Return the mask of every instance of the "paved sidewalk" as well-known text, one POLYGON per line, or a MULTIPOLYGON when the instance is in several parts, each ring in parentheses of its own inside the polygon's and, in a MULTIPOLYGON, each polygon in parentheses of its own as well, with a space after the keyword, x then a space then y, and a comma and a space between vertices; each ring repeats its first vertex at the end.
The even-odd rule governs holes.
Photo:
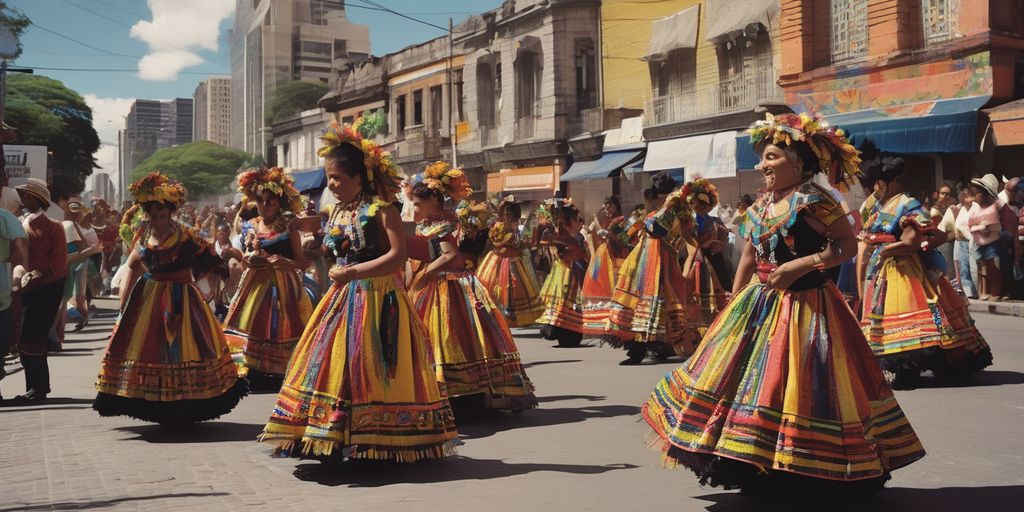
MULTIPOLYGON (((533 330, 516 330, 517 339, 541 402, 538 410, 459 423, 463 441, 458 457, 446 461, 403 466, 360 463, 331 468, 315 462, 270 458, 270 448, 255 442, 272 406, 274 394, 247 396, 233 412, 219 420, 176 430, 122 418, 101 418, 91 410, 92 385, 114 317, 109 314, 80 333, 70 334, 64 351, 51 357, 53 400, 43 406, 0 409, 0 512, 65 509, 246 511, 364 511, 391 510, 461 512, 603 511, 776 510, 732 492, 700 487, 689 471, 663 469, 658 454, 646 447, 649 431, 637 412, 658 379, 680 362, 617 367, 624 354, 606 347, 554 349, 533 330)), ((1021 510, 1024 494, 1024 344, 1019 343, 1024 321, 1010 317, 978 315, 977 322, 994 347, 996 364, 963 387, 928 387, 896 395, 929 452, 923 460, 899 471, 869 509, 873 510, 944 512, 970 510, 980 512, 1021 510)), ((22 375, 14 374, 0 382, 4 396, 11 397, 23 391, 22 375)))

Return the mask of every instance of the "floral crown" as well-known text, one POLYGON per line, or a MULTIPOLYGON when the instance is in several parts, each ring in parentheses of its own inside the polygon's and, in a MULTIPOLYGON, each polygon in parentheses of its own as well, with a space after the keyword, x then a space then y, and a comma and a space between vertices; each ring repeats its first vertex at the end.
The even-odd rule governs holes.
POLYGON ((557 216, 564 218, 567 213, 579 217, 579 210, 573 203, 572 198, 551 198, 544 201, 546 213, 548 214, 549 218, 557 216))
POLYGON ((462 169, 456 168, 452 168, 445 162, 439 161, 430 165, 424 170, 422 182, 430 189, 437 191, 446 197, 456 201, 460 201, 468 197, 472 194, 472 189, 466 176, 462 169))
POLYGON ((765 120, 755 122, 748 130, 752 144, 757 145, 764 142, 791 146, 794 141, 806 142, 819 161, 821 171, 826 172, 830 182, 834 185, 844 184, 848 186, 854 184, 857 177, 861 176, 859 152, 850 142, 842 129, 832 127, 818 114, 782 114, 776 117, 767 112, 765 120))
POLYGON ((719 196, 717 186, 705 178, 697 177, 692 181, 687 183, 682 187, 681 196, 686 198, 689 203, 700 201, 705 203, 713 207, 719 203, 719 196))
POLYGON ((488 228, 492 222, 494 216, 492 211, 488 204, 484 202, 465 200, 460 201, 455 210, 462 232, 465 237, 474 237, 480 230, 488 228))
POLYGON ((244 194, 247 200, 254 201, 266 190, 286 201, 288 205, 281 205, 295 214, 302 211, 302 200, 300 194, 293 184, 295 179, 281 167, 273 167, 271 168, 256 168, 247 170, 238 176, 238 191, 244 194))
POLYGON ((181 183, 171 180, 159 172, 153 171, 129 185, 129 191, 138 203, 161 202, 172 205, 176 208, 184 204, 186 192, 181 183))
POLYGON ((317 150, 318 156, 325 158, 336 148, 343 144, 349 144, 362 151, 367 172, 366 177, 377 196, 387 199, 394 198, 400 189, 400 183, 404 177, 399 169, 394 163, 389 152, 383 150, 379 145, 364 137, 359 130, 364 123, 361 117, 352 125, 333 122, 320 137, 324 145, 317 150))

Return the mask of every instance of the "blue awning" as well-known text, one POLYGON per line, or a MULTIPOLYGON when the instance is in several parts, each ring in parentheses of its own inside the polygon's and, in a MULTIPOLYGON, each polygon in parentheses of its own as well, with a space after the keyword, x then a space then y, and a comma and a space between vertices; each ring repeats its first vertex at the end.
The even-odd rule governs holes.
POLYGON ((619 151, 607 153, 597 160, 589 161, 576 162, 571 165, 567 172, 561 175, 560 181, 573 181, 591 179, 607 178, 624 166, 639 158, 642 152, 641 150, 630 150, 628 151, 619 151))
POLYGON ((736 151, 736 157, 737 169, 744 170, 754 169, 760 161, 760 156, 756 154, 753 146, 748 135, 737 136, 736 151))
POLYGON ((318 168, 304 171, 292 172, 291 175, 294 179, 294 187, 301 193, 306 193, 310 191, 321 189, 326 187, 326 179, 325 170, 322 166, 318 168))
POLYGON ((991 96, 974 96, 974 97, 938 100, 894 107, 866 110, 827 116, 826 120, 832 125, 843 129, 858 147, 865 139, 871 139, 881 150, 899 153, 972 153, 978 151, 977 134, 978 110, 988 102, 991 96), (896 112, 889 111, 896 108, 896 112))

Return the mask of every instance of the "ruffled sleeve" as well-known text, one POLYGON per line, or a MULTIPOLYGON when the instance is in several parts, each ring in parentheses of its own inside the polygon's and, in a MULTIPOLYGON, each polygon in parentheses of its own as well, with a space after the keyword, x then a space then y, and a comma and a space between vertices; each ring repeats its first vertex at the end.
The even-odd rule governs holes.
POLYGON ((902 229, 911 226, 919 231, 923 231, 932 224, 932 216, 926 211, 918 200, 905 195, 900 209, 899 224, 902 229))
POLYGON ((647 217, 645 224, 646 231, 654 238, 664 238, 670 233, 677 218, 686 215, 692 215, 688 210, 685 203, 685 199, 681 196, 682 188, 670 193, 661 209, 647 217))
POLYGON ((800 192, 801 196, 797 201, 796 208, 799 213, 806 218, 813 218, 825 226, 830 226, 841 219, 845 218, 845 212, 841 205, 829 191, 810 181, 800 192))

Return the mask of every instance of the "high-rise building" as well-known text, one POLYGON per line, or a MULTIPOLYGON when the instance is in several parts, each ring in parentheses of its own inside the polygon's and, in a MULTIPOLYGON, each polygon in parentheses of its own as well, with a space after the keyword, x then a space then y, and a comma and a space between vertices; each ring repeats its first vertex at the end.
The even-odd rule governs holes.
POLYGON ((344 69, 348 63, 365 59, 370 54, 369 27, 348 21, 343 0, 236 0, 235 23, 231 33, 232 89, 231 93, 232 111, 231 147, 267 157, 271 141, 270 124, 264 114, 264 108, 278 85, 297 80, 319 81, 333 85, 337 73, 344 69))
POLYGON ((126 119, 125 129, 121 135, 121 162, 123 166, 126 181, 132 170, 159 149, 192 142, 193 114, 193 100, 189 98, 178 98, 166 101, 138 99, 134 102, 126 119))
POLYGON ((206 80, 202 81, 196 89, 193 97, 194 103, 193 138, 197 141, 208 140, 223 146, 230 145, 231 121, 231 76, 211 76, 206 80))
POLYGON ((115 188, 109 173, 93 173, 91 176, 90 199, 102 199, 110 204, 114 204, 116 197, 115 188))

